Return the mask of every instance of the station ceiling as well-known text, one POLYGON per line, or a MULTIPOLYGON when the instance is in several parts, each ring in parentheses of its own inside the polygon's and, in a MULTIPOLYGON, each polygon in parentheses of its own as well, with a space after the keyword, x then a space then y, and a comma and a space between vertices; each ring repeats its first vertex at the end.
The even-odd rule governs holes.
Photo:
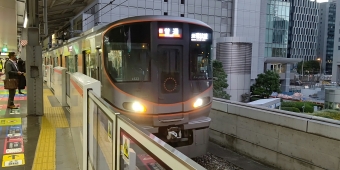
MULTIPOLYGON (((18 36, 19 38, 22 34, 22 31, 24 22, 25 14, 25 6, 28 5, 26 0, 0 0, 0 20, 1 24, 0 29, 0 51, 4 45, 7 45, 8 51, 17 51, 18 36)), ((95 0, 47 0, 48 26, 48 31, 49 35, 61 30, 63 28, 68 26, 70 19, 74 17, 78 14, 86 7, 95 0)), ((38 0, 39 4, 39 22, 43 23, 43 4, 43 0, 38 0)), ((41 25, 41 30, 43 28, 42 23, 41 25)))
POLYGON ((8 51, 16 51, 17 47, 17 35, 16 26, 17 28, 16 19, 16 1, 14 0, 0 0, 0 20, 1 24, 0 29, 0 52, 4 46, 7 46, 8 51))

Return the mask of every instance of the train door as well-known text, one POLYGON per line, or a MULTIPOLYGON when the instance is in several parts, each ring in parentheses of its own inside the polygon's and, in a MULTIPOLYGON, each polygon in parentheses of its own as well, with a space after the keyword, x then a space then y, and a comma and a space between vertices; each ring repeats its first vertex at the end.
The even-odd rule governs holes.
POLYGON ((101 49, 97 49, 97 54, 96 59, 97 57, 96 64, 97 62, 96 66, 96 70, 95 75, 96 73, 97 80, 101 81, 101 76, 100 72, 101 72, 103 71, 101 65, 102 65, 101 62, 101 49))
POLYGON ((65 56, 65 66, 68 72, 70 71, 69 68, 69 57, 67 56, 65 56))
POLYGON ((63 59, 62 55, 60 55, 59 60, 60 60, 59 65, 61 67, 63 67, 62 62, 62 57, 63 59))
POLYGON ((82 51, 82 73, 86 75, 87 75, 86 63, 87 59, 86 61, 86 54, 87 56, 86 51, 82 51))
POLYGON ((84 74, 86 74, 86 75, 91 77, 95 79, 98 79, 98 69, 96 56, 98 55, 94 54, 87 53, 83 56, 85 56, 83 61, 86 65, 84 70, 84 74))
POLYGON ((58 65, 58 57, 54 57, 54 60, 53 67, 57 67, 58 65))
POLYGON ((181 102, 183 98, 182 92, 183 90, 182 85, 183 87, 182 80, 182 56, 183 58, 182 50, 182 46, 159 46, 158 49, 158 77, 159 95, 158 97, 159 103, 174 103, 181 102))
POLYGON ((74 63, 75 61, 74 66, 74 72, 78 72, 78 55, 75 55, 74 58, 74 63))

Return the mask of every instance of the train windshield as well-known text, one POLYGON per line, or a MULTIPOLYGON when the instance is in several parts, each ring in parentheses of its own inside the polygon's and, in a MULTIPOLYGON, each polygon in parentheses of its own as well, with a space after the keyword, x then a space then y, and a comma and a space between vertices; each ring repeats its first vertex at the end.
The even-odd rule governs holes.
POLYGON ((132 25, 126 25, 109 30, 104 36, 104 48, 105 66, 107 71, 113 80, 117 82, 149 81, 150 81, 150 23, 135 23, 132 25))
POLYGON ((191 37, 189 53, 190 57, 190 79, 193 80, 201 80, 212 79, 212 66, 211 55, 212 43, 211 30, 201 27, 191 25, 190 31, 191 33, 191 37))

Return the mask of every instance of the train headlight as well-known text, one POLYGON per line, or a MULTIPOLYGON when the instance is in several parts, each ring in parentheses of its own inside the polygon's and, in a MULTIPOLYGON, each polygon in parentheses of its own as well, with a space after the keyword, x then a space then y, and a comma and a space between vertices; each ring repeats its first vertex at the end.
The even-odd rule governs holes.
POLYGON ((199 98, 194 102, 193 107, 196 108, 202 106, 203 102, 204 101, 200 98, 199 98))
POLYGON ((136 112, 145 112, 146 110, 146 109, 143 105, 138 102, 134 102, 132 105, 132 109, 136 112))

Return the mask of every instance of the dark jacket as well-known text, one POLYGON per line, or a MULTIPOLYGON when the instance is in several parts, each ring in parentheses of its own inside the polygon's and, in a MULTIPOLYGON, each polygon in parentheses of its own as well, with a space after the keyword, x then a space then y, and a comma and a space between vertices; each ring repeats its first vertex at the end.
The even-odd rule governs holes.
MULTIPOLYGON (((18 85, 18 89, 25 89, 26 83, 26 77, 24 75, 20 75, 18 76, 19 80, 18 85)), ((26 71, 25 64, 25 60, 24 62, 21 58, 20 60, 19 58, 17 66, 20 72, 21 72, 25 73, 26 71)))
POLYGON ((21 59, 19 59, 17 63, 17 68, 18 66, 19 71, 25 73, 26 71, 25 65, 25 61, 24 61, 21 59))
POLYGON ((5 64, 5 72, 6 78, 4 79, 19 79, 18 71, 19 71, 16 67, 12 61, 8 60, 5 64))

